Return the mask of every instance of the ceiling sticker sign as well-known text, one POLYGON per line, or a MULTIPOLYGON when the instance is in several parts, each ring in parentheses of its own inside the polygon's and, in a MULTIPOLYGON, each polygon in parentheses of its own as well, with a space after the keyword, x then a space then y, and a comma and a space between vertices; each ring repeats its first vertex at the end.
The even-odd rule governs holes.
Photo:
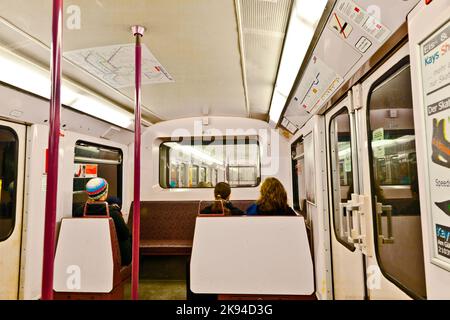
POLYGON ((330 25, 331 29, 337 32, 340 37, 344 39, 344 40, 348 38, 351 33, 353 29, 353 28, 350 23, 349 23, 340 16, 335 13, 334 13, 332 17, 331 16, 330 25))
POLYGON ((432 262, 450 271, 450 138, 449 134, 450 128, 450 21, 421 44, 421 71, 423 89, 424 105, 423 113, 425 120, 429 187, 429 198, 433 241, 432 256, 432 262))
POLYGON ((314 56, 308 65, 304 78, 301 83, 297 96, 299 97, 300 107, 310 113, 316 106, 319 106, 327 100, 336 90, 343 81, 343 78, 336 74, 333 69, 332 69, 316 56, 314 56))
POLYGON ((341 0, 337 6, 337 10, 348 17, 349 17, 352 22, 359 26, 362 26, 366 21, 368 17, 368 15, 362 8, 358 6, 352 1, 346 0, 341 0))
POLYGON ((348 18, 357 26, 361 28, 368 34, 372 37, 381 42, 385 41, 391 33, 389 29, 381 23, 380 18, 379 10, 373 10, 376 8, 372 5, 371 10, 370 14, 352 1, 348 0, 341 0, 337 6, 337 11, 348 18))
POLYGON ((362 36, 356 44, 355 46, 361 53, 365 53, 372 45, 372 42, 368 39, 366 37, 362 36))
MULTIPOLYGON (((79 67, 116 89, 131 87, 135 86, 135 44, 125 44, 121 45, 116 45, 77 50, 64 53, 64 57, 79 67)), ((153 84, 174 82, 173 78, 159 62, 146 46, 142 43, 142 84, 153 84)))

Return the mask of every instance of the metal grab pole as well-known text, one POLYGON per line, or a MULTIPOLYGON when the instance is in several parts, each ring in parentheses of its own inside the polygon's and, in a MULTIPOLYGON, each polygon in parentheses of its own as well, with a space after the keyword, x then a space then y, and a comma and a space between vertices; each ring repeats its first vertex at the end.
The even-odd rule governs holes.
POLYGON ((61 102, 60 98, 61 92, 61 57, 62 35, 63 0, 53 0, 52 32, 51 83, 50 113, 49 122, 48 159, 47 185, 45 211, 44 247, 43 256, 42 286, 41 300, 53 300, 53 285, 54 263, 56 224, 57 194, 58 172, 58 161, 60 128, 60 116, 61 102))
POLYGON ((132 255, 132 289, 131 296, 133 300, 138 300, 139 278, 139 261, 140 231, 140 169, 141 147, 141 61, 142 57, 141 42, 141 38, 144 33, 144 27, 140 26, 132 26, 132 32, 136 39, 135 58, 135 86, 136 84, 135 99, 136 104, 135 109, 135 138, 134 161, 134 197, 133 206, 132 255))

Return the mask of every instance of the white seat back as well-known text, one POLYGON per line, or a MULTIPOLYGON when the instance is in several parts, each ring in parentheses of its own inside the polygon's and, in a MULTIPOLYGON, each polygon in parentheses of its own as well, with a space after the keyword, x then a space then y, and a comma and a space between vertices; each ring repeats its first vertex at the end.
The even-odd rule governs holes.
POLYGON ((191 261, 191 290, 195 293, 236 294, 299 295, 310 295, 314 293, 314 277, 312 260, 304 221, 303 217, 197 217, 195 231, 191 261))
POLYGON ((107 293, 112 291, 113 287, 113 272, 114 268, 112 247, 110 231, 110 223, 108 218, 75 218, 71 219, 62 219, 61 226, 57 246, 55 258, 54 275, 54 290, 58 292, 80 292, 107 293))

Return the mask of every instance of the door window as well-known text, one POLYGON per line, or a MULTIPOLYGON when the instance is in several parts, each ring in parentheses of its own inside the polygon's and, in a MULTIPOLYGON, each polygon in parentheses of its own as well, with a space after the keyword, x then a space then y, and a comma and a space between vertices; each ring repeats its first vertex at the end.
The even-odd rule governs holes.
POLYGON ((88 198, 85 188, 87 182, 92 178, 99 177, 106 179, 108 183, 108 195, 111 200, 121 204, 122 200, 122 177, 123 155, 120 149, 95 144, 83 141, 77 141, 75 145, 74 156, 73 195, 72 199, 73 203, 72 211, 73 215, 78 216, 82 214, 81 209, 88 198))
POLYGON ((354 191, 353 180, 352 150, 351 145, 351 128, 350 115, 346 107, 333 116, 330 122, 329 132, 330 140, 330 154, 332 189, 333 211, 333 219, 335 236, 339 242, 352 251, 356 249, 353 243, 348 241, 348 228, 347 219, 351 223, 350 214, 352 213, 346 211, 344 204, 351 199, 351 195, 354 191))
POLYGON ((13 232, 15 223, 16 211, 16 194, 17 186, 18 158, 18 140, 17 136, 13 130, 7 127, 0 126, 0 241, 6 240, 13 232))
POLYGON ((369 149, 369 154, 371 162, 372 196, 375 227, 375 240, 378 263, 385 276, 413 297, 422 298, 426 296, 420 211, 420 202, 417 173, 416 153, 410 68, 409 62, 405 60, 374 84, 370 90, 368 103, 369 121, 368 125, 369 149))

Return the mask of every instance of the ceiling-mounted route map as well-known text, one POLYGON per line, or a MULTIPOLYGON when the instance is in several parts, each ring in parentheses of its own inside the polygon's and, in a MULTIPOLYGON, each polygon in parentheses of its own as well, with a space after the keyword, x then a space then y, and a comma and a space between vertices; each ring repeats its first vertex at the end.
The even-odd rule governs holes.
MULTIPOLYGON (((64 57, 89 73, 117 89, 135 86, 135 44, 124 44, 109 46, 77 50, 64 53, 64 57)), ((174 82, 173 78, 159 62, 145 45, 142 45, 142 84, 153 84, 174 82)))

